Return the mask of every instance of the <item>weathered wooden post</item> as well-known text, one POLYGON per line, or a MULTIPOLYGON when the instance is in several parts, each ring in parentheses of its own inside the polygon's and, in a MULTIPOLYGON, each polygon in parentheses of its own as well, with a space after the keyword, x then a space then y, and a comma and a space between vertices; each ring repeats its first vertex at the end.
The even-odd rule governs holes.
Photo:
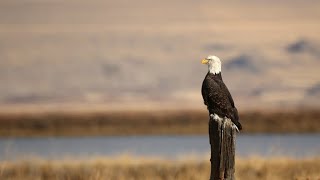
POLYGON ((216 115, 210 115, 209 126, 209 136, 211 148, 211 169, 210 180, 235 180, 234 174, 235 172, 235 145, 236 131, 231 120, 227 118, 221 118, 216 115))

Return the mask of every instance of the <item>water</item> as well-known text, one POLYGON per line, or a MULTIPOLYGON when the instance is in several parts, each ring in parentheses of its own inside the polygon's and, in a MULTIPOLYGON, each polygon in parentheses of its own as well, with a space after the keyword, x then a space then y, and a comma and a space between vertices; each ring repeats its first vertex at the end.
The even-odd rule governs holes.
MULTIPOLYGON (((193 135, 191 136, 126 136, 92 137, 61 137, 21 138, 0 138, 0 160, 11 159, 26 158, 31 156, 35 156, 49 159, 70 158, 85 158, 97 156, 116 156, 126 154, 138 156, 153 156, 165 158, 176 158, 190 155, 208 157, 210 150, 208 136, 204 135, 198 136, 193 135)), ((255 155, 264 157, 277 156, 285 156, 297 158, 301 158, 311 156, 320 156, 320 134, 295 134, 291 135, 263 134, 261 135, 241 135, 237 136, 237 141, 236 150, 237 156, 243 157, 255 155)))

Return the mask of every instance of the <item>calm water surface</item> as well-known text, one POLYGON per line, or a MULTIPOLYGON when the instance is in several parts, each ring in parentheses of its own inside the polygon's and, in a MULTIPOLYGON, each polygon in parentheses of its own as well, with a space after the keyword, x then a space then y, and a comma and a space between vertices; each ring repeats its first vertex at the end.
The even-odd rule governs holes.
MULTIPOLYGON (((0 160, 9 159, 25 158, 34 156, 51 159, 67 158, 86 158, 96 156, 114 156, 128 154, 139 156, 153 156, 167 158, 175 158, 192 154, 196 156, 208 156, 210 149, 208 135, 193 136, 120 136, 98 137, 69 137, 13 138, 0 138, 0 160)), ((301 158, 311 156, 320 156, 320 134, 294 134, 288 135, 266 134, 260 135, 241 135, 237 136, 237 143, 236 150, 237 156, 250 156, 255 155, 267 157, 270 156, 287 156, 297 158, 301 158)))

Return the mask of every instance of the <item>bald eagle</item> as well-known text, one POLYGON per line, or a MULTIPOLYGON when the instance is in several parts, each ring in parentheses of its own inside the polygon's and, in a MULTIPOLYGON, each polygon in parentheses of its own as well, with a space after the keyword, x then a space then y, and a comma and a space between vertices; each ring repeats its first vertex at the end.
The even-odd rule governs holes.
POLYGON ((228 117, 234 124, 237 131, 241 130, 242 126, 239 121, 239 118, 237 108, 236 108, 232 97, 228 89, 224 83, 222 79, 221 72, 221 63, 220 59, 216 56, 211 55, 201 61, 202 64, 207 64, 209 69, 207 74, 202 84, 202 95, 204 103, 207 107, 210 116, 218 115, 221 118, 228 117))

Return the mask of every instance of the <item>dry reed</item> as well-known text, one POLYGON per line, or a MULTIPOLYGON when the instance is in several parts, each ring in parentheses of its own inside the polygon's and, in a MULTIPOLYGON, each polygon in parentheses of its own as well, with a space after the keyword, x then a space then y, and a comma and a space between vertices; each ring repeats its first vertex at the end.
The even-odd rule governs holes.
MULTIPOLYGON (((32 159, 14 162, 0 162, 0 179, 6 180, 7 179, 16 180, 20 179, 29 180, 45 179, 52 180, 62 180, 66 179, 75 180, 97 180, 104 179, 115 180, 134 179, 145 180, 149 179, 160 180, 180 180, 178 179, 188 180, 195 179, 193 180, 209 179, 210 167, 209 161, 191 159, 183 160, 171 160, 138 158, 127 156, 115 158, 100 158, 89 160, 46 160, 32 159)), ((236 160, 236 178, 240 180, 247 180, 254 179, 266 180, 270 179, 277 180, 290 179, 319 180, 320 176, 320 158, 300 159, 276 158, 267 159, 256 157, 246 159, 241 158, 236 160)))

